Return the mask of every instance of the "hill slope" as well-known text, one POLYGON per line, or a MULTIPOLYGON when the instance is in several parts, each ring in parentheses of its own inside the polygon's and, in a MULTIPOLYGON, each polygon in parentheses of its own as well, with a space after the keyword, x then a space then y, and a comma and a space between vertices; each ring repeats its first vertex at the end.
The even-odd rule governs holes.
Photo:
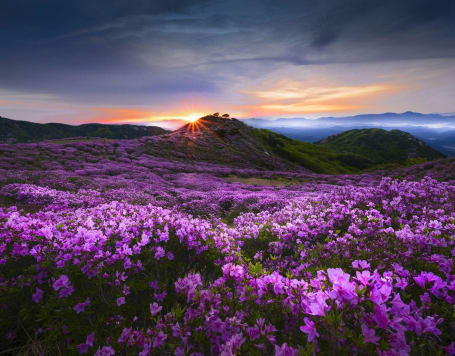
POLYGON ((322 173, 353 172, 370 167, 372 164, 369 160, 354 154, 338 153, 322 146, 309 143, 300 142, 268 130, 253 128, 236 119, 209 115, 201 118, 196 123, 190 123, 171 133, 148 139, 142 148, 144 152, 170 159, 178 159, 194 161, 205 161, 230 166, 247 168, 282 169, 286 170, 303 168, 322 173))
POLYGON ((368 157, 374 164, 394 163, 403 164, 412 159, 417 159, 432 160, 445 157, 444 155, 410 134, 406 132, 398 130, 387 131, 383 129, 374 128, 372 129, 354 129, 330 136, 318 142, 319 145, 340 153, 352 153, 368 157))
POLYGON ((59 139, 77 137, 99 137, 117 139, 129 139, 163 134, 169 131, 159 127, 151 126, 127 125, 84 124, 78 126, 56 123, 43 124, 13 120, 2 117, 0 117, 0 142, 8 143, 25 142, 37 142, 52 139, 59 139))

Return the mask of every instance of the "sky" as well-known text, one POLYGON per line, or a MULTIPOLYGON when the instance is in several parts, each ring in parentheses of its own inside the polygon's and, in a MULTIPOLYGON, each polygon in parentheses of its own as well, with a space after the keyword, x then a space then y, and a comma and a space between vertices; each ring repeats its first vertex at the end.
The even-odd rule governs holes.
POLYGON ((342 116, 364 113, 401 112, 409 110, 426 113, 455 111, 455 1, 447 0, 342 0, 219 0, 76 0, 2 0, 0 15, 0 116, 36 122, 58 122, 76 124, 91 122, 155 124, 171 127, 179 125, 188 118, 215 112, 227 113, 240 118, 252 118, 342 116))

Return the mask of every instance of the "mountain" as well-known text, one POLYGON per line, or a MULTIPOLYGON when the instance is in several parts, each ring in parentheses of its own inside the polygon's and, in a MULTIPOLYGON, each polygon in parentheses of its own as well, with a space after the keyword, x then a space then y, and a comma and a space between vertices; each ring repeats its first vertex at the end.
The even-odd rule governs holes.
POLYGON ((376 168, 378 164, 387 163, 403 164, 410 158, 436 159, 443 156, 411 135, 395 130, 399 135, 382 130, 359 130, 364 132, 349 132, 333 137, 329 137, 326 141, 318 143, 302 142, 269 130, 254 128, 235 118, 223 117, 214 114, 203 117, 193 123, 189 123, 174 131, 170 132, 160 128, 130 125, 113 125, 91 124, 76 126, 60 124, 38 124, 1 118, 1 131, 0 142, 19 142, 76 137, 93 137, 130 138, 146 136, 132 144, 131 154, 136 157, 147 154, 172 160, 188 162, 207 162, 232 167, 274 170, 308 170, 319 173, 352 173, 376 168))
POLYGON ((257 128, 266 128, 304 142, 316 142, 328 136, 353 129, 380 128, 389 130, 398 129, 404 130, 420 139, 432 147, 445 154, 455 156, 455 114, 425 114, 409 111, 402 113, 393 113, 373 114, 339 117, 324 117, 316 119, 296 118, 281 118, 269 120, 263 119, 248 119, 243 122, 257 128))
POLYGON ((444 115, 435 113, 433 114, 425 114, 409 111, 401 113, 365 114, 352 116, 338 117, 321 117, 316 119, 300 118, 281 118, 266 120, 268 119, 259 119, 253 118, 244 120, 246 123, 258 128, 281 127, 320 127, 358 125, 395 126, 399 127, 406 126, 419 126, 445 129, 455 129, 455 115, 451 114, 444 115))
POLYGON ((0 142, 7 143, 30 142, 37 142, 45 140, 81 137, 99 137, 117 139, 129 139, 163 134, 170 131, 158 127, 150 126, 128 125, 83 124, 78 126, 56 123, 43 124, 13 120, 2 117, 0 117, 0 142))
POLYGON ((374 163, 378 164, 393 163, 404 164, 410 160, 433 160, 445 157, 439 152, 407 132, 396 130, 387 131, 383 129, 374 128, 372 129, 354 129, 330 136, 318 142, 318 144, 334 151, 341 153, 351 153, 360 155, 366 157, 374 163))
POLYGON ((209 115, 201 118, 196 123, 189 123, 174 132, 149 138, 145 142, 141 149, 145 153, 172 159, 190 161, 202 161, 235 167, 269 169, 273 170, 280 169, 284 170, 307 169, 315 172, 324 173, 354 172, 371 167, 373 163, 364 157, 350 153, 338 153, 321 145, 310 143, 301 142, 265 129, 256 129, 235 118, 225 118, 213 115, 209 115))

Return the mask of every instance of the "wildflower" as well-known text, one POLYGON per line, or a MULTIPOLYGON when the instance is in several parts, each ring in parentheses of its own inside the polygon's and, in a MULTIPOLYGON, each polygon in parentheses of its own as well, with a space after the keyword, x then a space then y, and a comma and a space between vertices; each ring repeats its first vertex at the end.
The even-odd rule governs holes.
POLYGON ((36 303, 39 303, 41 300, 43 295, 43 291, 39 288, 37 288, 36 287, 35 292, 32 296, 32 300, 36 303))
POLYGON ((317 331, 314 322, 305 317, 304 320, 305 324, 304 326, 300 326, 300 330, 308 336, 308 341, 311 342, 316 338, 320 336, 317 331))
POLYGON ((86 301, 85 301, 74 306, 74 308, 73 308, 76 312, 78 314, 85 311, 85 309, 90 303, 90 299, 91 298, 87 297, 86 301))
POLYGON ((281 346, 275 345, 275 356, 296 356, 298 355, 298 351, 290 346, 287 345, 287 343, 283 343, 281 346))
POLYGON ((61 275, 53 284, 53 289, 57 291, 59 291, 59 298, 66 297, 72 294, 74 290, 74 287, 72 286, 68 276, 64 275, 61 275))
POLYGON ((165 250, 161 247, 159 247, 161 246, 157 247, 155 252, 155 256, 154 256, 156 260, 160 260, 165 254, 165 250))
POLYGON ((150 311, 152 315, 153 316, 154 316, 159 313, 162 309, 162 306, 158 305, 155 301, 154 303, 150 304, 150 311))
POLYGON ((372 329, 368 328, 368 326, 364 324, 362 324, 361 327, 365 342, 376 344, 379 340, 380 339, 379 337, 375 335, 375 331, 372 327, 372 329))

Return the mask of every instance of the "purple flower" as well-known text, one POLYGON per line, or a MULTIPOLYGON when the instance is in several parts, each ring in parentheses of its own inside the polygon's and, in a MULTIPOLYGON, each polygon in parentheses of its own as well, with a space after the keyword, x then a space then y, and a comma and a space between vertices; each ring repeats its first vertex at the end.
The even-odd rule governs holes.
POLYGON ((90 347, 93 347, 94 341, 94 333, 92 333, 87 336, 86 341, 85 343, 82 343, 78 345, 77 346, 78 349, 80 354, 87 354, 90 347))
POLYGON ((455 342, 450 342, 452 343, 445 347, 444 348, 448 355, 452 356, 455 355, 455 342))
POLYGON ((91 298, 87 297, 86 301, 85 301, 74 306, 74 308, 73 308, 76 312, 78 314, 85 311, 85 309, 90 303, 90 299, 91 298))
POLYGON ((375 330, 373 329, 368 328, 368 326, 364 324, 362 324, 361 327, 365 342, 370 343, 377 344, 380 338, 379 337, 375 335, 375 330))
POLYGON ((37 288, 36 287, 35 292, 32 296, 32 300, 36 303, 39 303, 41 300, 43 295, 43 291, 39 288, 37 288))
POLYGON ((54 280, 53 286, 54 290, 59 291, 59 298, 66 297, 72 294, 74 290, 74 287, 72 286, 68 276, 64 275, 61 275, 55 282, 54 280))
POLYGON ((300 326, 300 330, 304 333, 306 333, 308 337, 308 341, 311 342, 316 338, 320 336, 317 331, 314 322, 305 317, 304 320, 305 324, 304 326, 300 326))
POLYGON ((150 304, 150 311, 152 315, 153 316, 154 316, 159 313, 162 309, 162 306, 158 305, 155 301, 154 303, 150 304))
POLYGON ((385 305, 381 304, 383 305, 375 305, 375 313, 373 317, 373 320, 375 320, 378 326, 385 329, 389 324, 389 319, 385 305))
POLYGON ((244 274, 244 269, 242 266, 233 264, 232 263, 228 263, 223 266, 222 269, 223 274, 227 277, 230 277, 236 280, 241 280, 244 274))
POLYGON ((155 256, 154 256, 156 260, 160 260, 165 254, 165 250, 161 247, 157 247, 155 252, 155 256))
POLYGON ((125 304, 125 297, 119 297, 119 299, 118 297, 116 301, 117 305, 117 306, 121 306, 121 305, 125 304))
POLYGON ((158 334, 155 337, 153 341, 152 347, 156 348, 162 346, 167 338, 167 334, 163 333, 164 332, 160 330, 158 334))
POLYGON ((105 346, 102 348, 97 350, 95 356, 111 356, 115 354, 115 350, 110 346, 105 346))
POLYGON ((283 343, 281 346, 275 345, 275 356, 296 356, 298 355, 298 351, 290 346, 287 345, 287 343, 283 343))
POLYGON ((370 264, 367 261, 363 260, 356 260, 352 262, 352 266, 356 269, 368 269, 370 268, 370 264))

